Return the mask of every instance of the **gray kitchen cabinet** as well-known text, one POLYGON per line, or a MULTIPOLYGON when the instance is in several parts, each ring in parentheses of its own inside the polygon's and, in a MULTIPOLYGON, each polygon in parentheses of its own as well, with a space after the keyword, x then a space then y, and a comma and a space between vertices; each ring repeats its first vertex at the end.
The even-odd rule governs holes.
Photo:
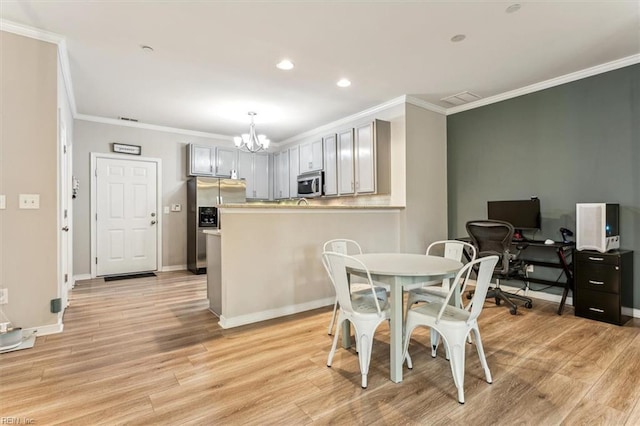
POLYGON ((323 142, 324 170, 324 195, 328 196, 337 195, 338 193, 337 168, 337 136, 335 133, 324 137, 323 142))
POLYGON ((187 171, 189 176, 214 176, 215 154, 215 147, 211 146, 191 144, 188 144, 187 149, 187 171))
POLYGON ((248 199, 269 199, 269 155, 266 153, 250 153, 240 151, 238 161, 238 177, 246 180, 246 191, 248 199))
POLYGON ((321 138, 307 142, 305 142, 299 145, 299 154, 300 162, 299 166, 300 170, 300 174, 323 169, 323 142, 321 138))
POLYGON ((289 150, 285 150, 274 154, 274 199, 284 199, 289 198, 290 194, 289 169, 289 150))
POLYGON ((297 197, 297 178, 300 173, 299 162, 299 149, 298 145, 293 147, 289 148, 289 191, 290 197, 297 197))
POLYGON ((216 160, 215 175, 222 177, 230 177, 232 170, 238 170, 238 149, 234 148, 222 147, 216 147, 216 160))

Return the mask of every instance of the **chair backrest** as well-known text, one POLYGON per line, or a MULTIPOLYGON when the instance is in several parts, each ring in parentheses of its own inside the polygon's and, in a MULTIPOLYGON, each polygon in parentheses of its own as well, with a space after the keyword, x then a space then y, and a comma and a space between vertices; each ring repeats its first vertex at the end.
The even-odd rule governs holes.
POLYGON ((458 272, 455 278, 454 284, 449 291, 447 297, 443 303, 436 320, 439 321, 449 303, 449 301, 454 293, 456 287, 460 287, 461 294, 465 290, 468 282, 467 278, 471 269, 478 267, 475 290, 470 305, 467 309, 470 313, 467 323, 473 321, 480 315, 486 296, 494 270, 499 259, 495 254, 490 256, 482 257, 468 263, 458 272))
POLYGON ((324 243, 323 252, 335 252, 345 254, 362 254, 362 250, 360 245, 356 241, 348 239, 333 239, 324 243))
POLYGON ((347 266, 351 265, 366 272, 367 276, 367 280, 371 288, 372 294, 379 316, 382 312, 376 295, 375 288, 368 269, 362 262, 350 256, 336 252, 328 252, 326 251, 322 253, 322 261, 325 268, 335 289, 340 308, 347 312, 358 314, 354 310, 351 301, 351 294, 349 286, 349 281, 347 275, 347 266))
POLYGON ((443 246, 443 257, 461 262, 464 251, 467 248, 471 261, 475 260, 476 256, 476 249, 474 245, 462 241, 454 240, 443 240, 431 243, 428 247, 426 253, 428 255, 432 255, 434 250, 440 246, 443 246))
POLYGON ((514 228, 509 222, 490 220, 477 220, 466 222, 466 229, 474 245, 477 249, 478 255, 480 257, 495 255, 499 256, 500 260, 497 267, 498 271, 506 275, 509 271, 510 251, 514 232, 514 228))

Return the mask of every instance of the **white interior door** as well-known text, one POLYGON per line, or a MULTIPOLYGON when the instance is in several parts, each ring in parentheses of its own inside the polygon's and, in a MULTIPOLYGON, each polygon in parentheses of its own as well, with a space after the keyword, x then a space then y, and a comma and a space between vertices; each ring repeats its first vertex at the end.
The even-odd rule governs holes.
POLYGON ((69 233, 71 220, 70 215, 70 206, 71 186, 70 171, 71 165, 70 156, 71 154, 67 146, 67 133, 66 124, 59 110, 59 118, 60 170, 60 210, 59 214, 60 220, 60 244, 59 251, 60 255, 59 264, 60 275, 58 279, 59 284, 58 289, 58 296, 61 300, 61 316, 68 304, 68 292, 71 284, 70 267, 72 256, 71 238, 69 233))
POLYGON ((96 165, 96 272, 96 276, 132 273, 157 270, 158 212, 157 187, 157 165, 154 161, 131 160, 108 158, 97 158, 96 165))

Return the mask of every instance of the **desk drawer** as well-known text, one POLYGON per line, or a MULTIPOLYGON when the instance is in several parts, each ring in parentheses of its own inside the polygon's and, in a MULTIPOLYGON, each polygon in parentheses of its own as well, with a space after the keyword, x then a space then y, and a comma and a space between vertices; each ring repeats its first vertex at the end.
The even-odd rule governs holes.
POLYGON ((599 264, 612 265, 620 265, 620 258, 617 254, 611 253, 600 253, 592 251, 576 251, 574 257, 576 262, 591 262, 599 264))
POLYGON ((619 266, 608 264, 601 264, 590 262, 579 262, 575 271, 575 281, 578 288, 582 288, 590 290, 612 293, 620 293, 620 270, 619 266))
POLYGON ((621 324, 621 316, 619 295, 583 289, 579 289, 576 293, 575 310, 576 315, 582 317, 619 325, 621 324))

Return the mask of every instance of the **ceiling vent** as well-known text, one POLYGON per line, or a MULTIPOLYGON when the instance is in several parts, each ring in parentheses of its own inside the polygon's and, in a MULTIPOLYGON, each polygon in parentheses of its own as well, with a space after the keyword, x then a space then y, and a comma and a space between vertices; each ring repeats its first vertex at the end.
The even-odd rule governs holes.
POLYGON ((126 117, 119 116, 118 119, 120 120, 134 122, 138 122, 138 119, 137 119, 126 117))
POLYGON ((481 97, 473 93, 466 91, 457 94, 446 97, 440 100, 450 104, 456 106, 464 104, 475 101, 481 98, 481 97))

